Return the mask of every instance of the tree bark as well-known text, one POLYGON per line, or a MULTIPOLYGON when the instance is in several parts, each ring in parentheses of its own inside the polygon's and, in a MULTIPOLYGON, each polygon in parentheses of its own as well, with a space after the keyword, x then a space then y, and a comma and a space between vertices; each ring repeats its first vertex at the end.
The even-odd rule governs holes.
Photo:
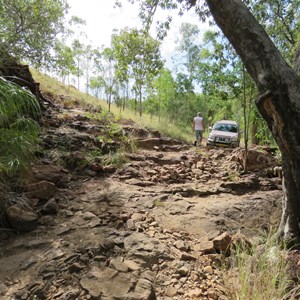
POLYGON ((228 0, 224 1, 216 0, 206 0, 210 10, 217 24, 233 46, 245 65, 247 70, 255 82, 261 95, 256 102, 259 111, 265 120, 275 139, 282 154, 282 160, 284 179, 283 183, 284 187, 283 208, 281 222, 277 233, 286 240, 298 243, 300 240, 299 222, 300 218, 300 133, 298 129, 300 122, 300 79, 296 73, 284 60, 278 50, 264 30, 241 0, 228 0))

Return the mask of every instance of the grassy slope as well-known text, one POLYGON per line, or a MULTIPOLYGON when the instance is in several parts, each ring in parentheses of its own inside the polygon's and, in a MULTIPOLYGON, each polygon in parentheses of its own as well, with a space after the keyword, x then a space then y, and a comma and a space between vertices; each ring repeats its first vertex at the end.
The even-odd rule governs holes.
MULTIPOLYGON (((148 114, 143 114, 142 117, 130 110, 126 109, 120 113, 120 109, 116 105, 111 105, 111 112, 117 117, 128 119, 130 119, 139 124, 140 126, 153 129, 159 131, 162 135, 167 136, 191 143, 193 140, 193 135, 191 127, 181 128, 178 127, 164 119, 161 118, 160 122, 156 116, 151 118, 148 114)), ((35 70, 31 70, 33 76, 36 81, 40 83, 40 87, 43 93, 50 93, 54 95, 63 95, 68 97, 71 101, 75 101, 80 103, 80 105, 85 106, 89 104, 96 106, 100 105, 102 109, 107 110, 109 105, 104 100, 100 100, 94 97, 85 94, 81 92, 74 87, 73 86, 69 87, 63 84, 57 80, 47 75, 41 73, 35 70)))

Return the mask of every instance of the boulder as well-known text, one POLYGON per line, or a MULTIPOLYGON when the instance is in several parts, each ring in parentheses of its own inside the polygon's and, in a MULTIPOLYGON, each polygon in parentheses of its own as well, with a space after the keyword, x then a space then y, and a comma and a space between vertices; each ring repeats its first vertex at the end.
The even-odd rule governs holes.
POLYGON ((27 210, 26 210, 15 205, 11 206, 6 209, 6 218, 8 222, 12 228, 22 232, 28 232, 34 230, 37 226, 37 222, 38 218, 37 214, 31 211, 27 210))
POLYGON ((55 184, 51 182, 47 181, 41 181, 35 183, 29 184, 24 187, 25 193, 26 196, 31 199, 34 198, 41 200, 48 200, 52 198, 57 190, 57 188, 55 184))

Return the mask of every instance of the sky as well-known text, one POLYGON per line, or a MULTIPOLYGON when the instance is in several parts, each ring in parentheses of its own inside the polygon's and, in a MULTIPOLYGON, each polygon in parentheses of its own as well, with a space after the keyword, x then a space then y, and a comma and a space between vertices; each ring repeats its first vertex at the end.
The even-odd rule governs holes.
MULTIPOLYGON (((111 36, 114 29, 121 29, 126 27, 133 28, 141 28, 141 23, 138 16, 138 5, 133 5, 124 0, 122 2, 122 8, 114 8, 114 0, 67 0, 71 8, 68 14, 77 16, 85 20, 86 24, 83 28, 88 37, 88 41, 93 47, 110 46, 111 36)), ((191 10, 180 17, 175 11, 172 13, 173 19, 170 31, 164 40, 161 49, 162 57, 171 63, 171 59, 176 47, 176 41, 179 36, 179 30, 180 26, 183 22, 187 22, 198 25, 200 30, 206 31, 208 26, 201 23, 196 15, 191 10)), ((155 17, 161 20, 165 19, 169 12, 164 12, 158 11, 155 17)), ((154 30, 152 35, 154 36, 154 30)))

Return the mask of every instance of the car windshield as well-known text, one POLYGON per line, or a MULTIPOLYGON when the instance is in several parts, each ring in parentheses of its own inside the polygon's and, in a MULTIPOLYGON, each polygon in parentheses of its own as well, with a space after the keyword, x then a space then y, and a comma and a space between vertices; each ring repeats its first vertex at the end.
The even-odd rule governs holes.
POLYGON ((215 130, 228 132, 237 133, 238 131, 238 129, 236 125, 232 124, 230 124, 218 123, 214 125, 213 129, 215 130))

